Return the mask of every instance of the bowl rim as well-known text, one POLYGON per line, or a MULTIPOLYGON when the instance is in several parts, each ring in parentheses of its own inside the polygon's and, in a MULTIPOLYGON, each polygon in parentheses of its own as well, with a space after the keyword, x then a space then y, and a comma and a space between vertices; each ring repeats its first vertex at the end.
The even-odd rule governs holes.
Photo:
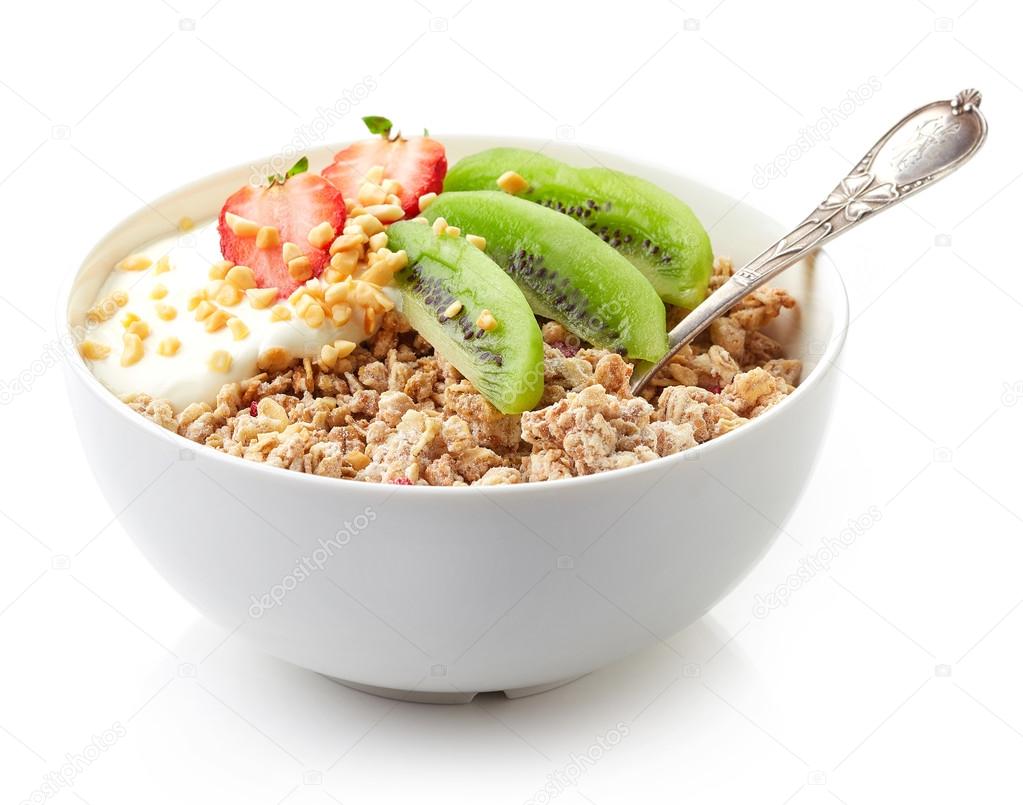
MULTIPOLYGON (((622 468, 547 482, 526 482, 485 486, 446 487, 350 481, 290 470, 244 459, 199 444, 166 429, 133 411, 92 373, 81 356, 67 315, 72 292, 85 264, 97 247, 125 226, 146 207, 151 208, 202 184, 266 161, 269 157, 264 155, 189 181, 137 209, 114 224, 97 240, 78 266, 64 278, 57 296, 56 331, 61 343, 72 345, 66 352, 66 371, 73 372, 104 405, 133 426, 139 427, 179 450, 187 446, 210 462, 226 462, 227 471, 269 473, 281 483, 319 484, 336 492, 347 483, 360 493, 388 498, 400 487, 403 495, 494 495, 557 494, 567 484, 578 487, 623 479, 628 474, 636 475, 662 468, 664 476, 683 462, 687 462, 729 446, 743 434, 770 426, 777 413, 808 394, 829 374, 844 346, 849 326, 849 301, 847 289, 829 251, 822 248, 815 253, 812 271, 830 271, 835 282, 830 301, 833 315, 832 335, 813 369, 783 401, 741 427, 677 454, 622 468)), ((775 217, 758 206, 717 187, 696 173, 682 173, 670 168, 671 173, 732 201, 729 212, 740 207, 750 208, 784 232, 783 226, 775 217)), ((494 139, 505 145, 536 149, 546 147, 542 139, 499 135, 462 133, 439 133, 434 135, 437 140, 494 139)), ((580 146, 585 153, 624 159, 641 169, 656 172, 666 170, 651 161, 585 144, 572 143, 580 146)), ((338 151, 351 141, 320 144, 316 151, 338 151)))

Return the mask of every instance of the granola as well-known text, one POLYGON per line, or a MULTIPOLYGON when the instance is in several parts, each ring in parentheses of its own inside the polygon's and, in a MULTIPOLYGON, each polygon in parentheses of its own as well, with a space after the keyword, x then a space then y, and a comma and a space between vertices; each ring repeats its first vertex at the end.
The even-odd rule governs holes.
MULTIPOLYGON (((712 325, 702 337, 679 352, 637 398, 629 392, 633 366, 616 353, 580 346, 559 323, 544 323, 544 393, 537 408, 520 415, 503 415, 393 310, 384 315, 375 336, 330 365, 309 359, 221 387, 214 406, 196 402, 176 411, 170 402, 139 393, 124 398, 133 410, 183 437, 234 456, 298 472, 348 480, 437 486, 498 485, 562 479, 626 467, 679 453, 736 429, 783 400, 797 386, 802 366, 760 329, 796 303, 784 290, 761 288, 712 325)), ((730 260, 715 260, 712 289, 732 274, 730 260)), ((672 309, 669 319, 678 320, 685 312, 672 309)))

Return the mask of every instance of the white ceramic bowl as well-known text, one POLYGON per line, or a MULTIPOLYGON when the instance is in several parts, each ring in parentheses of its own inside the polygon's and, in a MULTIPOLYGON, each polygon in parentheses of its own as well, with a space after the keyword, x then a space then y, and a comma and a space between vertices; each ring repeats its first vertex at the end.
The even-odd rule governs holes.
MULTIPOLYGON (((691 624, 735 586, 766 552, 794 507, 811 470, 831 403, 834 361, 843 344, 848 302, 840 279, 826 252, 812 266, 794 266, 778 281, 800 301, 799 313, 782 316, 772 334, 806 364, 802 383, 785 402, 736 431, 679 455, 612 472, 564 481, 489 488, 429 488, 366 484, 304 475, 230 457, 173 435, 131 411, 95 379, 77 356, 68 361, 67 383, 84 448, 109 503, 146 557, 170 584, 207 616, 275 656, 354 685, 380 692, 434 701, 468 701, 476 692, 502 690, 514 696, 546 689, 605 665, 691 624)), ((80 324, 110 266, 133 248, 170 230, 167 221, 214 216, 228 194, 249 179, 251 167, 241 166, 183 188, 146 207, 111 231, 88 256, 60 303, 58 320, 66 336, 80 324)), ((601 163, 652 179, 687 201, 710 229, 717 253, 747 260, 783 231, 773 219, 715 190, 662 169, 588 149, 601 163)), ((444 137, 451 160, 508 139, 444 137)), ((545 153, 579 164, 588 159, 575 145, 548 144, 545 153)))

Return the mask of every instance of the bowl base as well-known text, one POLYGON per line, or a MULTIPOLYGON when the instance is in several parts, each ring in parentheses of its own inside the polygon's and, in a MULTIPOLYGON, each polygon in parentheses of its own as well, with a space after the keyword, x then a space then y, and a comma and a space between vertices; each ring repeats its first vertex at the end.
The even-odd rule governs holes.
MULTIPOLYGON (((440 692, 396 689, 363 684, 324 675, 331 680, 354 690, 385 698, 415 703, 438 704, 468 704, 481 692, 444 691, 440 692)), ((586 674, 552 682, 526 687, 503 690, 504 695, 511 700, 543 693, 573 682, 586 674)))

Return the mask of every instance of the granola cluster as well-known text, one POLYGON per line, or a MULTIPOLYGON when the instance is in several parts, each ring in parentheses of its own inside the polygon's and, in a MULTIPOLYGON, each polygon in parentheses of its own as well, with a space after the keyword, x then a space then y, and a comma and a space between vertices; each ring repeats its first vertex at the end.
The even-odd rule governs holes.
MULTIPOLYGON (((632 365, 616 354, 580 346, 560 324, 545 323, 545 392, 536 410, 519 415, 502 415, 394 311, 387 312, 375 337, 330 366, 312 360, 221 387, 215 406, 196 402, 177 412, 167 401, 139 394, 124 399, 135 411, 190 440, 241 458, 305 473, 353 480, 439 486, 490 485, 561 479, 625 467, 681 452, 739 427, 785 398, 799 381, 801 362, 783 357, 781 346, 760 329, 796 303, 784 290, 763 288, 754 292, 709 328, 702 338, 680 351, 637 398, 629 392, 632 365)), ((720 258, 715 263, 712 289, 732 274, 731 262, 720 258)))

